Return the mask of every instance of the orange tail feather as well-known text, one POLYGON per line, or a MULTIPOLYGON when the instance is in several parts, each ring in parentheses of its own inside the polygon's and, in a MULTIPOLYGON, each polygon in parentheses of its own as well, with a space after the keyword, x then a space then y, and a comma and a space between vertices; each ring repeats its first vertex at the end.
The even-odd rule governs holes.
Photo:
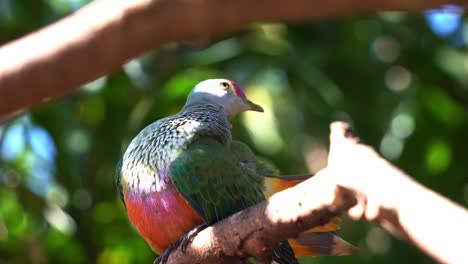
MULTIPOLYGON (((337 216, 329 222, 323 225, 312 228, 300 234, 297 239, 290 239, 288 240, 296 256, 297 257, 304 256, 327 255, 348 255, 357 251, 358 249, 335 235, 335 231, 339 230, 340 226, 336 222, 341 221, 337 216)), ((282 178, 270 177, 265 177, 265 193, 266 197, 269 197, 275 193, 297 185, 304 180, 298 180, 299 176, 296 175, 289 178, 287 176, 282 178)))

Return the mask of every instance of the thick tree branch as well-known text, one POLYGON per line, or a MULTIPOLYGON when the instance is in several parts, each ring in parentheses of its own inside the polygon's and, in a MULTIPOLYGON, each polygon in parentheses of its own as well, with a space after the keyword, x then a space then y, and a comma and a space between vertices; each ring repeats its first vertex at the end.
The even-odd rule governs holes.
POLYGON ((39 31, 4 46, 0 49, 0 119, 13 112, 38 103, 49 98, 53 98, 71 91, 81 85, 117 68, 131 58, 170 42, 193 40, 208 40, 214 37, 231 32, 253 21, 295 21, 312 18, 355 14, 386 10, 418 11, 424 9, 438 7, 444 4, 466 5, 468 0, 449 0, 401 1, 389 0, 378 1, 360 0, 355 1, 343 0, 315 1, 303 0, 282 1, 278 0, 141 0, 129 1, 97 0, 77 12, 39 31))
POLYGON ((266 201, 236 214, 199 233, 188 247, 186 253, 176 250, 169 257, 169 263, 239 263, 241 258, 252 255, 263 262, 270 261, 271 251, 277 242, 296 236, 303 230, 325 223, 333 217, 345 212, 353 218, 377 222, 399 238, 406 239, 437 260, 446 263, 464 263, 468 257, 464 243, 458 242, 456 238, 462 239, 468 236, 468 211, 420 185, 382 158, 370 147, 362 145, 346 123, 337 122, 332 125, 330 150, 328 167, 312 178, 296 186, 276 194, 266 201))
POLYGON ((415 245, 438 261, 444 263, 465 263, 468 258, 468 253, 465 248, 464 238, 468 236, 468 211, 462 207, 416 182, 409 176, 378 155, 371 147, 360 144, 358 138, 343 137, 343 131, 351 131, 348 124, 337 122, 332 125, 329 157, 327 170, 331 180, 342 186, 354 191, 357 195, 358 205, 347 212, 352 218, 381 223, 389 232, 402 239, 406 239, 415 245))
POLYGON ((292 188, 276 194, 268 200, 241 212, 201 232, 188 248, 185 254, 178 250, 172 253, 168 263, 239 263, 239 259, 248 256, 253 256, 265 263, 271 263, 271 253, 277 243, 291 237, 297 237, 299 233, 311 227, 325 224, 334 217, 343 213, 357 203, 349 191, 332 184, 323 184, 323 175, 319 174, 312 178, 292 188))

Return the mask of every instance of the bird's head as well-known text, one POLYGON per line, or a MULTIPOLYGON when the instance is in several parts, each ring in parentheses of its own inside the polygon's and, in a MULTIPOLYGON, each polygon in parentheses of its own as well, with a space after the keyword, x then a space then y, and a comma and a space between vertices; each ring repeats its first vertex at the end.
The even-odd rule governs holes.
POLYGON ((232 117, 242 112, 251 110, 253 111, 264 112, 263 108, 247 99, 245 94, 240 86, 232 80, 224 79, 211 79, 200 82, 195 87, 188 96, 186 105, 207 102, 221 105, 228 117, 232 117))

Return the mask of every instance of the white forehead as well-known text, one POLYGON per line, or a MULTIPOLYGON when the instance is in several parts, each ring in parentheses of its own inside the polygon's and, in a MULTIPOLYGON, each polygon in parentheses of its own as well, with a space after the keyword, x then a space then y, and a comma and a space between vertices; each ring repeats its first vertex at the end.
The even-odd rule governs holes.
POLYGON ((214 95, 218 97, 220 97, 226 94, 226 91, 221 88, 220 83, 228 81, 224 79, 208 79, 197 84, 194 88, 191 93, 193 94, 196 93, 204 93, 214 95))

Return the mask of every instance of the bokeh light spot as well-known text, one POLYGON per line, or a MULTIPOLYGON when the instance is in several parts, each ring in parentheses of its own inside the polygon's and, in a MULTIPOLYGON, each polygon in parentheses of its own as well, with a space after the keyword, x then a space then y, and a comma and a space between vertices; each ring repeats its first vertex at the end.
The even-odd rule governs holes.
POLYGON ((53 184, 48 190, 46 196, 47 201, 51 204, 53 204, 63 208, 67 205, 69 200, 69 196, 68 191, 62 186, 57 184, 53 184))
POLYGON ((398 23, 404 20, 407 14, 401 11, 382 11, 384 12, 379 12, 379 17, 388 22, 393 23, 398 23))
POLYGON ((439 174, 445 171, 449 167, 452 160, 452 151, 450 146, 445 142, 441 140, 433 140, 429 145, 426 151, 425 158, 426 169, 432 174, 439 174))
POLYGON ((401 154, 403 150, 404 145, 402 140, 389 133, 383 137, 383 138, 380 145, 380 151, 384 157, 385 157, 390 160, 394 160, 400 157, 401 154))
POLYGON ((44 212, 44 216, 47 221, 52 227, 65 234, 71 234, 75 233, 76 229, 76 223, 72 217, 67 213, 59 207, 55 205, 50 205, 45 208, 44 212))
POLYGON ((29 140, 33 152, 41 158, 50 163, 54 163, 53 162, 55 158, 56 152, 55 144, 52 138, 49 134, 44 128, 36 126, 32 126, 28 129, 29 135, 29 140))
POLYGON ((69 150, 77 154, 82 154, 86 152, 89 148, 91 143, 90 140, 89 135, 84 131, 79 129, 75 129, 75 130, 70 131, 66 139, 66 143, 69 150))
POLYGON ((427 87, 424 91, 423 96, 423 101, 422 101, 424 105, 432 115, 434 117, 439 121, 447 125, 458 125, 464 123, 465 110, 455 101, 440 89, 431 89, 431 87, 427 87))
POLYGON ((415 128, 415 123, 414 118, 410 115, 405 113, 401 113, 392 119, 391 124, 391 130, 392 134, 402 139, 406 138, 412 134, 414 132, 415 128))
POLYGON ((382 255, 386 253, 390 250, 391 244, 391 240, 389 234, 383 230, 379 227, 372 227, 368 232, 366 238, 366 244, 370 251, 375 254, 382 255))
POLYGON ((450 35, 454 34, 459 27, 462 21, 462 10, 455 6, 447 6, 447 8, 435 10, 430 10, 425 13, 425 17, 428 24, 433 32, 439 36, 444 37, 450 36, 450 35))
POLYGON ((133 59, 124 65, 123 66, 124 70, 135 86, 142 88, 147 87, 150 81, 149 77, 144 70, 143 64, 142 64, 141 60, 137 58, 138 59, 133 59))
POLYGON ((237 39, 231 38, 232 39, 227 39, 216 43, 200 51, 193 53, 190 57, 190 63, 197 65, 202 65, 211 64, 227 60, 238 55, 242 51, 242 47, 237 39))
POLYGON ((376 38, 372 44, 372 49, 377 59, 378 59, 383 62, 387 63, 391 63, 397 60, 400 55, 400 46, 398 42, 392 37, 388 36, 378 36, 380 37, 376 38))
POLYGON ((12 160, 16 158, 24 151, 25 145, 25 141, 24 134, 25 136, 24 125, 21 123, 15 123, 5 131, 1 152, 0 153, 5 160, 12 160))
POLYGON ((392 67, 388 69, 385 73, 385 83, 390 90, 397 92, 402 91, 408 88, 411 82, 412 78, 412 76, 408 69, 404 67, 400 66, 392 66, 392 67))

